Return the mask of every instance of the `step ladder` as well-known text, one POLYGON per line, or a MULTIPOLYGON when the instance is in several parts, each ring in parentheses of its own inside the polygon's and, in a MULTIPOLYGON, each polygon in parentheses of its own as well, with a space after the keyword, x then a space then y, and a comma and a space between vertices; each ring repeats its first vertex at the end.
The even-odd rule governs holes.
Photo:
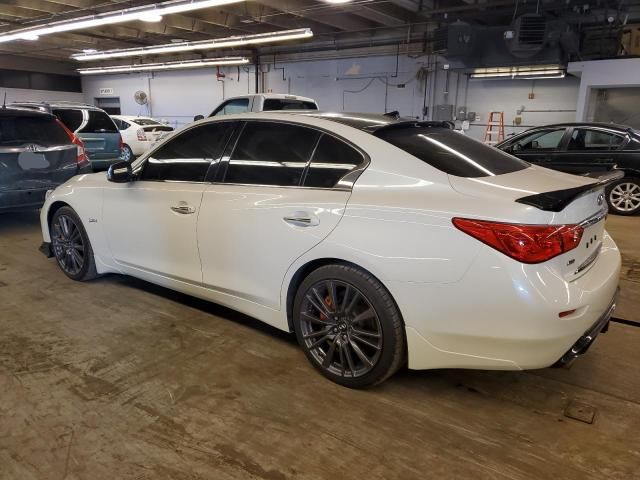
POLYGON ((490 145, 494 145, 504 140, 505 136, 504 121, 504 112, 493 111, 489 113, 488 120, 485 132, 484 143, 490 145))

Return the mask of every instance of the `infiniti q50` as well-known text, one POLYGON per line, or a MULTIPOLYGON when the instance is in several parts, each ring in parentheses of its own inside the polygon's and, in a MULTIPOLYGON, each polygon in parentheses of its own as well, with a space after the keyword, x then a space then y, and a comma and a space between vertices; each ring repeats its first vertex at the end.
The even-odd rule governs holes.
POLYGON ((132 164, 122 163, 112 166, 107 174, 79 175, 49 194, 41 214, 44 252, 55 258, 62 271, 73 280, 88 280, 105 273, 127 274, 236 309, 281 329, 294 332, 308 360, 327 378, 352 388, 380 383, 406 363, 410 369, 465 368, 520 370, 565 364, 584 351, 607 324, 614 307, 620 267, 620 253, 603 226, 606 213, 603 190, 614 177, 595 179, 570 175, 532 165, 450 130, 446 124, 367 114, 295 113, 248 113, 203 120, 172 134, 132 164))

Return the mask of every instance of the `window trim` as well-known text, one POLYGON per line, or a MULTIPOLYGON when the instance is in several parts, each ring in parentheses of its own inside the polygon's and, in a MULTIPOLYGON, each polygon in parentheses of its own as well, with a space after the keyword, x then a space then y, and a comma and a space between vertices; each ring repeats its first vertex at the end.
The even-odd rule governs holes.
POLYGON ((349 140, 342 137, 324 128, 313 125, 278 119, 247 119, 239 121, 243 124, 235 132, 235 138, 226 145, 233 144, 228 152, 226 151, 220 161, 220 166, 217 171, 221 173, 219 178, 211 184, 254 187, 281 188, 292 188, 322 190, 345 191, 351 191, 356 181, 362 173, 370 164, 371 160, 368 154, 361 148, 349 140), (247 123, 249 122, 286 124, 315 130, 320 134, 310 154, 305 166, 298 185, 280 185, 258 184, 232 183, 224 181, 227 171, 230 159, 235 150, 241 135, 247 123), (343 182, 348 177, 347 185, 343 186, 336 186, 328 188, 324 187, 314 187, 302 185, 314 154, 323 135, 328 135, 348 145, 358 152, 362 157, 363 161, 355 168, 346 173, 336 184, 337 185, 343 182))

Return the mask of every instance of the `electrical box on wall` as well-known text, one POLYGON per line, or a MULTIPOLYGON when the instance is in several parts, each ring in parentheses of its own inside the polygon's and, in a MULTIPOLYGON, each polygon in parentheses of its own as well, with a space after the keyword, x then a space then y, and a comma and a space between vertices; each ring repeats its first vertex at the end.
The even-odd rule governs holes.
POLYGON ((444 104, 442 105, 436 105, 434 115, 434 120, 439 121, 453 121, 453 116, 454 106, 451 104, 444 104))
POLYGON ((464 120, 467 119, 467 107, 465 106, 460 106, 457 108, 456 115, 456 119, 460 120, 464 120))
POLYGON ((479 121, 479 118, 476 118, 476 112, 468 112, 467 116, 467 120, 472 121, 479 121))

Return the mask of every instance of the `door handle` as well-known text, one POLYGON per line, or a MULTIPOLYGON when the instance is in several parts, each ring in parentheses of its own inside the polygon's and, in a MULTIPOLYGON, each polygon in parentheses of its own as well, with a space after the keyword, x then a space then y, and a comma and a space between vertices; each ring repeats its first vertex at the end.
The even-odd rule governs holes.
POLYGON ((290 215, 283 217, 284 221, 293 225, 298 226, 306 227, 315 226, 319 225, 319 220, 317 216, 303 212, 296 212, 290 215))
POLYGON ((173 212, 181 214, 192 214, 196 211, 195 207, 190 206, 186 205, 178 205, 174 206, 169 207, 173 212))

